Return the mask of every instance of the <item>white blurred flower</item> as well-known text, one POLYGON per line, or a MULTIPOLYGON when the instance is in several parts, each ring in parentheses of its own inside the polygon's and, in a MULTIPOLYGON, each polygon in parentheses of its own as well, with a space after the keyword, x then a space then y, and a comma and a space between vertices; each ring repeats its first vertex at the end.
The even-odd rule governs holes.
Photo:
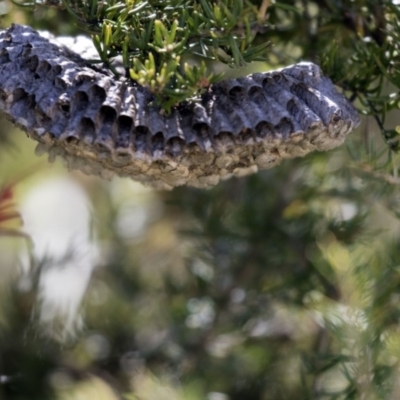
MULTIPOLYGON (((21 204, 21 212, 24 222, 24 229, 31 237, 34 245, 33 250, 33 256, 42 266, 39 279, 38 309, 38 319, 51 335, 60 335, 65 338, 71 335, 82 326, 82 320, 79 310, 93 269, 98 259, 98 248, 92 239, 90 205, 88 197, 80 185, 70 178, 51 178, 33 187, 21 204), (56 331, 61 328, 61 333, 56 331)), ((25 263, 25 269, 28 270, 27 261, 28 255, 24 253, 25 263)))

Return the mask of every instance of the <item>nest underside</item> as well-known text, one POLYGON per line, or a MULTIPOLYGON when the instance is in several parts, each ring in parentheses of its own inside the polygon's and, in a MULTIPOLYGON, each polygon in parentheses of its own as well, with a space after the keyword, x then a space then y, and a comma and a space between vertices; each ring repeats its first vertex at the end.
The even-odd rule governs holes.
POLYGON ((59 43, 53 43, 29 27, 14 25, 0 33, 0 108, 11 121, 27 132, 28 136, 38 141, 37 153, 48 152, 51 160, 60 155, 69 167, 107 178, 115 174, 126 177, 161 188, 169 188, 181 185, 204 187, 211 186, 231 176, 241 176, 277 165, 282 159, 303 156, 315 150, 325 151, 341 145, 346 137, 359 123, 359 117, 352 105, 335 88, 331 81, 322 75, 319 67, 311 63, 301 63, 279 70, 223 81, 210 87, 198 98, 178 105, 169 115, 154 104, 153 95, 145 88, 131 81, 119 80, 107 70, 90 64, 79 55, 59 43))

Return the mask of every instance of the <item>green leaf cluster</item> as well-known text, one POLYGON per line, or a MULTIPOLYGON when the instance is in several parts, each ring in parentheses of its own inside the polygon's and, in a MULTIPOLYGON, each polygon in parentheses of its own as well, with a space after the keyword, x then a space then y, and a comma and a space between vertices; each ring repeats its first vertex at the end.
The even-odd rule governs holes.
POLYGON ((109 63, 114 57, 122 55, 123 63, 127 75, 132 79, 149 88, 164 109, 169 110, 175 104, 194 96, 220 78, 211 72, 207 66, 207 61, 219 61, 233 67, 240 67, 252 61, 265 59, 266 42, 252 47, 258 30, 265 25, 265 18, 260 17, 257 7, 248 0, 231 0, 214 2, 207 0, 192 1, 178 0, 129 0, 123 1, 109 0, 100 2, 96 0, 63 0, 64 6, 92 32, 94 43, 103 62, 109 63))
MULTIPOLYGON (((398 131, 400 127, 396 129, 386 129, 385 122, 388 112, 400 108, 400 7, 394 1, 383 1, 377 2, 368 1, 366 6, 360 7, 357 11, 347 22, 347 30, 353 31, 349 45, 343 46, 350 39, 342 36, 337 38, 329 44, 321 60, 325 71, 336 83, 352 93, 353 99, 357 99, 363 114, 374 116, 383 133, 383 137, 391 149, 397 152, 400 148, 398 131), (343 51, 347 46, 348 50, 343 51)), ((339 14, 341 10, 337 9, 335 14, 339 14)))

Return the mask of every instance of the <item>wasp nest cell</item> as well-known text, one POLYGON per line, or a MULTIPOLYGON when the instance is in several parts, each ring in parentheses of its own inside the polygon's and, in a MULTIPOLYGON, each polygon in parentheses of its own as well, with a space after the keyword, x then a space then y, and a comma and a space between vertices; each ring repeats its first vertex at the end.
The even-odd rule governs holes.
POLYGON ((302 156, 314 150, 325 151, 342 144, 348 134, 360 121, 353 107, 342 94, 338 93, 330 80, 322 75, 319 67, 311 63, 301 63, 278 70, 220 82, 212 86, 198 99, 180 104, 168 115, 152 104, 152 93, 134 82, 118 80, 107 70, 93 65, 58 42, 52 42, 29 27, 13 25, 0 33, 0 108, 12 122, 27 132, 28 136, 39 142, 38 152, 48 152, 51 160, 60 155, 70 168, 77 168, 86 173, 108 177, 115 174, 163 188, 185 185, 204 187, 215 185, 221 179, 243 175, 272 167, 283 159, 302 156))

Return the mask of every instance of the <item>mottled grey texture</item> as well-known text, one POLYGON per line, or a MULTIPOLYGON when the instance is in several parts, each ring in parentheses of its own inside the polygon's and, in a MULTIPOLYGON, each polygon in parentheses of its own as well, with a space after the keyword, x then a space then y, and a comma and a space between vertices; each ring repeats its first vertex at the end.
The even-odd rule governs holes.
POLYGON ((319 67, 310 63, 302 63, 279 70, 223 81, 210 87, 198 100, 180 104, 169 116, 151 104, 152 96, 148 90, 132 82, 118 80, 108 71, 90 64, 73 51, 79 51, 79 43, 68 50, 59 43, 52 43, 29 27, 15 25, 0 33, 0 108, 10 120, 27 132, 28 136, 38 141, 38 152, 48 152, 51 159, 60 154, 65 160, 69 167, 105 177, 115 174, 128 177, 163 189, 186 184, 199 187, 211 186, 233 175, 240 176, 277 165, 282 159, 302 156, 314 150, 326 151, 342 144, 348 134, 360 121, 353 107, 334 87, 330 80, 322 76, 319 67))

